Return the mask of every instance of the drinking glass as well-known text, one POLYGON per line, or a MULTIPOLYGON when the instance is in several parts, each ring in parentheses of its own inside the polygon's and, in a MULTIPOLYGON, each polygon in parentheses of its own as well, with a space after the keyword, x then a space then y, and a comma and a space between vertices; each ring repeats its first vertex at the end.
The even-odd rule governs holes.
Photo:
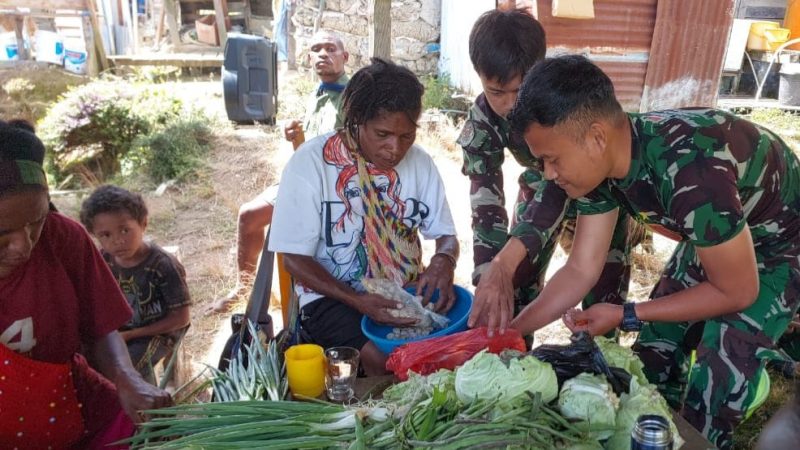
POLYGON ((325 384, 328 398, 332 401, 339 402, 345 402, 354 396, 354 387, 359 365, 359 351, 351 347, 333 347, 325 350, 326 362, 327 364, 325 378, 325 384))

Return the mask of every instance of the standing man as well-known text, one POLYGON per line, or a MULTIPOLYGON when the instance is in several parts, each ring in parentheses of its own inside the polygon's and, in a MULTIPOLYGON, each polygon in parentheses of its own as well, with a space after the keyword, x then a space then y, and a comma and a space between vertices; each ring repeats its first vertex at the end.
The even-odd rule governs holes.
MULTIPOLYGON (((470 326, 487 325, 489 329, 506 328, 510 320, 540 293, 547 268, 558 238, 564 227, 576 217, 575 206, 559 186, 544 179, 541 160, 532 156, 521 134, 511 130, 507 117, 515 102, 524 74, 546 55, 545 32, 537 20, 524 10, 492 10, 484 14, 476 21, 469 38, 470 58, 484 88, 471 109, 458 141, 463 148, 464 162, 462 170, 470 179, 474 259, 473 283, 477 286, 474 304, 469 321, 470 326), (509 222, 505 204, 502 167, 506 147, 525 170, 519 177, 520 188, 509 233, 509 222)), ((584 299, 585 306, 600 302, 619 304, 625 303, 630 272, 629 251, 627 243, 627 216, 620 215, 611 249, 603 258, 606 263, 602 276, 595 287, 584 299)))
MULTIPOLYGON (((306 116, 304 120, 290 120, 284 127, 284 138, 292 143, 295 149, 306 140, 336 129, 342 126, 343 120, 341 113, 341 96, 348 79, 345 73, 345 64, 350 56, 336 32, 320 31, 311 38, 309 53, 310 64, 320 80, 318 88, 310 94, 306 109, 306 116)), ((241 205, 238 216, 237 255, 238 274, 236 286, 225 296, 215 301, 206 312, 226 312, 247 286, 245 280, 252 278, 264 243, 265 229, 271 222, 278 185, 273 185, 245 204, 241 205)))
POLYGON ((511 120, 514 129, 522 132, 533 153, 544 161, 544 174, 578 201, 579 218, 572 250, 566 265, 553 276, 538 298, 514 319, 511 326, 527 333, 563 316, 572 331, 587 330, 596 336, 618 327, 626 331, 641 331, 633 349, 644 362, 645 373, 671 405, 720 449, 731 448, 733 431, 755 398, 759 375, 776 342, 788 326, 800 303, 800 160, 776 134, 729 113, 711 109, 687 109, 625 114, 616 99, 610 78, 586 58, 572 55, 546 60, 526 74, 511 120), (648 302, 624 305, 596 304, 583 311, 571 311, 599 277, 619 209, 660 234, 679 242, 648 302), (689 359, 694 348, 698 357, 687 378, 689 359))

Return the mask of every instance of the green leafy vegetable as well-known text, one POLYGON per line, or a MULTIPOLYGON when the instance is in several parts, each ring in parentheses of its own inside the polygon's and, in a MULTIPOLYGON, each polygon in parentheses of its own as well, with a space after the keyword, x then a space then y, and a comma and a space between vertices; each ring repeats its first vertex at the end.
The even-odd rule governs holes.
POLYGON ((602 376, 583 373, 564 382, 560 392, 558 402, 559 408, 563 416, 570 419, 578 419, 588 422, 593 425, 598 425, 608 428, 595 434, 599 439, 605 439, 611 436, 614 430, 617 409, 619 405, 619 399, 602 376))
POLYGON ((482 351, 457 370, 455 380, 455 387, 458 399, 467 404, 477 399, 490 400, 496 400, 502 404, 508 404, 517 398, 526 398, 526 392, 533 393, 540 392, 544 403, 550 402, 558 396, 557 378, 555 373, 550 365, 530 356, 511 360, 507 367, 498 355, 482 351))

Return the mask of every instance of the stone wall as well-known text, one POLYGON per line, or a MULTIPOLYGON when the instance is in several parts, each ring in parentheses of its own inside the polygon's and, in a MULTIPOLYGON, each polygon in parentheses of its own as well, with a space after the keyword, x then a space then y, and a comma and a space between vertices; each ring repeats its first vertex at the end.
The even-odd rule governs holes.
MULTIPOLYGON (((392 59, 397 63, 407 67, 419 75, 436 73, 439 52, 432 49, 439 46, 429 45, 438 43, 440 32, 441 0, 393 0, 391 5, 392 59)), ((332 30, 340 34, 346 49, 351 54, 348 66, 352 71, 368 63, 368 31, 367 0, 326 0, 320 23, 320 29, 332 30)), ((293 20, 296 28, 298 63, 306 64, 304 49, 308 47, 307 42, 313 33, 315 21, 319 13, 320 0, 298 0, 293 20)))

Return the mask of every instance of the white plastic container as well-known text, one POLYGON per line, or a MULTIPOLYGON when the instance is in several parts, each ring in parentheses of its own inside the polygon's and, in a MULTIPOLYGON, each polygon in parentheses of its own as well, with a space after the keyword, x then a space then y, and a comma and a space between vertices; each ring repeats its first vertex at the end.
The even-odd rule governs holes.
POLYGON ((79 40, 67 39, 64 44, 64 68, 68 71, 81 75, 86 74, 87 66, 87 60, 88 56, 83 42, 79 40))
POLYGON ((65 51, 64 46, 64 41, 62 37, 54 32, 42 30, 37 30, 35 34, 36 52, 36 60, 60 65, 64 64, 65 51))
POLYGON ((4 61, 15 60, 19 60, 19 55, 16 34, 13 32, 9 32, 5 33, 0 33, 0 60, 6 60, 4 61))

